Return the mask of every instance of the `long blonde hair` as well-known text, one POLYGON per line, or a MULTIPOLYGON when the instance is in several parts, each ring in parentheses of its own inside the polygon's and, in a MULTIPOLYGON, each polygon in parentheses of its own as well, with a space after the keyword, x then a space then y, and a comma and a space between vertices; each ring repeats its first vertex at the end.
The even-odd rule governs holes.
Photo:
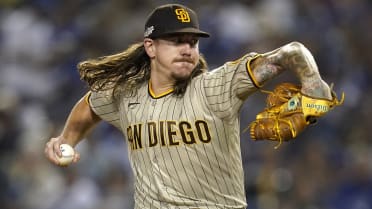
MULTIPOLYGON (((113 96, 115 98, 122 93, 131 95, 136 92, 140 84, 149 80, 150 78, 150 59, 146 52, 142 42, 131 45, 126 50, 116 54, 105 56, 80 62, 77 66, 81 80, 86 82, 91 91, 101 91, 113 89, 113 96)), ((189 79, 184 81, 179 81, 175 83, 174 89, 174 94, 181 95, 185 92, 188 84, 192 78, 197 76, 204 72, 206 72, 208 67, 207 63, 202 55, 200 55, 199 63, 193 71, 189 79)))

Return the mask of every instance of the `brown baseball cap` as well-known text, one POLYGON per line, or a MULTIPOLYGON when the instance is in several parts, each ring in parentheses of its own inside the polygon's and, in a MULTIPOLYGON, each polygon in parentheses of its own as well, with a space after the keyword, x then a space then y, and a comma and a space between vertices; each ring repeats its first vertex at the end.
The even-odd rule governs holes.
POLYGON ((167 35, 183 33, 188 33, 195 34, 200 37, 204 37, 206 38, 210 36, 207 32, 202 31, 199 29, 199 25, 198 18, 195 12, 191 9, 183 5, 177 4, 166 4, 155 8, 149 15, 145 24, 144 38, 156 38, 167 35))

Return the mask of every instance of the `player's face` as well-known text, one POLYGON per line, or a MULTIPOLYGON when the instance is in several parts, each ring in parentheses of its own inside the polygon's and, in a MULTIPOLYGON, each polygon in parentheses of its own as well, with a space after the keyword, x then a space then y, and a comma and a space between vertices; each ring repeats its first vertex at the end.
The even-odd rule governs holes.
POLYGON ((187 79, 195 68, 199 61, 199 56, 198 37, 194 35, 190 34, 183 34, 179 35, 175 35, 159 38, 155 40, 152 40, 152 52, 150 56, 152 59, 152 71, 155 71, 158 76, 162 76, 172 82, 179 80, 183 80, 187 79))

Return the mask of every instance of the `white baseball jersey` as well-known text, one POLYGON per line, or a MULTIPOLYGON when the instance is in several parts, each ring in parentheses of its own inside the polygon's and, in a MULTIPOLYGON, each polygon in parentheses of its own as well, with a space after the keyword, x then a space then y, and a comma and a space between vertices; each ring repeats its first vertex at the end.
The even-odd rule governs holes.
POLYGON ((247 208, 244 187, 244 178, 240 146, 240 134, 239 111, 246 97, 257 90, 249 68, 249 62, 257 55, 251 53, 234 62, 228 62, 216 69, 198 76, 192 80, 183 97, 178 97, 169 92, 156 96, 152 92, 148 83, 144 83, 139 89, 136 95, 129 97, 122 97, 114 102, 109 91, 92 93, 89 100, 91 107, 96 114, 122 131, 128 141, 129 159, 135 176, 134 189, 135 209, 169 208, 173 209, 200 208, 206 209, 229 208, 247 208))

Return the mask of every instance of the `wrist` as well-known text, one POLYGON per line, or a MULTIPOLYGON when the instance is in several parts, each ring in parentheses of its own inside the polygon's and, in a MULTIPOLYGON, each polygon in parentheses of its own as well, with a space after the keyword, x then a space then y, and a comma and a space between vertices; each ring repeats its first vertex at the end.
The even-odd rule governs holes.
POLYGON ((72 145, 70 146, 74 147, 77 145, 80 140, 80 136, 79 136, 72 134, 63 134, 59 137, 61 138, 61 142, 67 144, 72 145))
POLYGON ((313 82, 303 82, 302 85, 301 92, 306 95, 316 98, 327 99, 332 99, 331 89, 330 88, 326 82, 325 83, 322 79, 318 79, 316 80, 310 80, 313 82))

